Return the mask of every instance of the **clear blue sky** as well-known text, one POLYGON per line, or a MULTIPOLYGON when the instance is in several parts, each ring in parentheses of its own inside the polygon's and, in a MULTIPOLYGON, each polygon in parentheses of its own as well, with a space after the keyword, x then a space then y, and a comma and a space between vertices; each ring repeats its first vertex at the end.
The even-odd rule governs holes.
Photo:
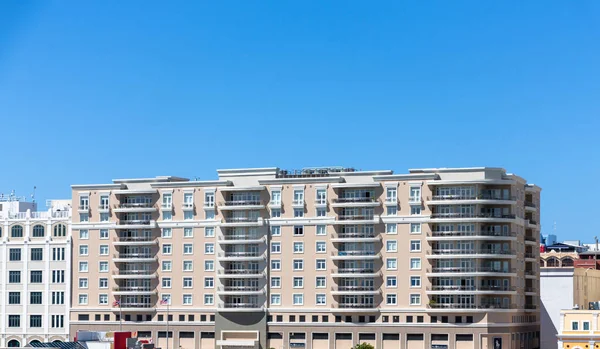
POLYGON ((216 168, 278 166, 284 168, 333 165, 404 172, 413 167, 501 166, 543 187, 543 232, 549 233, 555 220, 560 238, 590 239, 600 230, 588 226, 598 197, 600 102, 600 1, 336 1, 188 1, 4 1, 0 2, 0 111, 3 169, 0 173, 0 192, 27 195, 36 184, 38 200, 70 196, 69 184, 109 182, 112 178, 164 175, 216 178, 216 168))

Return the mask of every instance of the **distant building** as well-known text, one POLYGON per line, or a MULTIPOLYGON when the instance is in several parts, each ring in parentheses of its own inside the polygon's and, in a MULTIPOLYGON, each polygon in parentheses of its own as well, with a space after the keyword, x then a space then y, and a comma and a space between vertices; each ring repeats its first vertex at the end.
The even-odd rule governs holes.
POLYGON ((600 329, 598 323, 598 319, 600 314, 600 310, 576 309, 569 309, 560 311, 560 325, 559 332, 557 336, 558 340, 558 344, 557 348, 562 349, 573 349, 596 348, 600 348, 600 329))

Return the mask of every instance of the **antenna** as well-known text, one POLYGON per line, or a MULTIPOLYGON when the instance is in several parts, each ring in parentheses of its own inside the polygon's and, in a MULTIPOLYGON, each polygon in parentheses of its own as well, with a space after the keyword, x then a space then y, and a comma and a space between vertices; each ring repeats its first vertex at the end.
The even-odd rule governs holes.
POLYGON ((37 187, 35 185, 33 188, 33 193, 31 194, 32 202, 36 203, 35 202, 35 192, 37 187))

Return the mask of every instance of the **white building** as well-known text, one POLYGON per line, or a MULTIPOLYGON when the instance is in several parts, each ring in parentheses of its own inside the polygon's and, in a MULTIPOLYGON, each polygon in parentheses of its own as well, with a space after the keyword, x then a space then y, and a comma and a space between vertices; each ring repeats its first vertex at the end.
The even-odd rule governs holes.
POLYGON ((22 198, 12 196, 6 197, 2 196, 0 202, 0 347, 22 347, 33 341, 64 341, 68 340, 69 320, 70 289, 71 213, 70 200, 60 200, 48 201, 49 210, 38 212, 36 203, 26 201, 22 198))

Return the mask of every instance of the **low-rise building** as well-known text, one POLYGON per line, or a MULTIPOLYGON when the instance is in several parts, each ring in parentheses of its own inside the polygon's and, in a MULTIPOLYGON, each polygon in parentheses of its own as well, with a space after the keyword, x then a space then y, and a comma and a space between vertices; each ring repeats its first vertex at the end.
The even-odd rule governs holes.
POLYGON ((562 349, 585 349, 600 348, 600 330, 598 320, 600 314, 600 310, 574 309, 569 310, 562 310, 560 313, 560 331, 557 336, 558 340, 558 344, 557 348, 562 349))

